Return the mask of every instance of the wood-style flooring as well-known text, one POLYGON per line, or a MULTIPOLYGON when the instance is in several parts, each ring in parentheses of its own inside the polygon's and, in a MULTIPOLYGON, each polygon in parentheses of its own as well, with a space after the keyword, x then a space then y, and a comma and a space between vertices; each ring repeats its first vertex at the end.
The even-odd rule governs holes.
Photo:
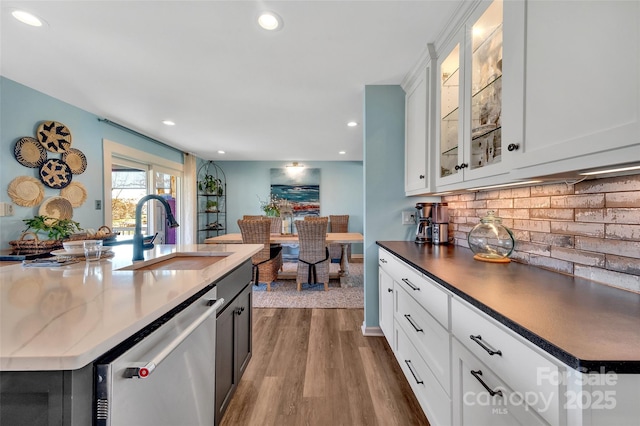
POLYGON ((391 350, 383 337, 364 337, 361 332, 363 309, 272 309, 254 308, 253 347, 252 359, 222 420, 221 426, 253 425, 302 426, 364 425, 368 426, 417 425, 429 425, 391 350))

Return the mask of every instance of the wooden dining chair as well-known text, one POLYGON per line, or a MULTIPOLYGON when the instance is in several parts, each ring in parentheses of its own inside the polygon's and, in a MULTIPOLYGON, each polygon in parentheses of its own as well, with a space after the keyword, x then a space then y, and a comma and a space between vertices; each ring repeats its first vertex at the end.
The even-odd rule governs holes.
MULTIPOLYGON (((330 227, 332 233, 347 233, 348 229, 349 215, 329 215, 330 227)), ((329 249, 330 257, 332 260, 341 258, 342 250, 342 244, 330 244, 329 249)), ((350 260, 351 254, 351 243, 347 247, 347 252, 348 260, 350 260)))
POLYGON ((271 225, 271 221, 265 218, 257 220, 247 219, 239 219, 237 222, 241 231, 243 243, 250 244, 263 244, 261 251, 252 256, 252 262, 253 266, 252 279, 253 283, 265 282, 267 285, 267 291, 271 291, 271 283, 277 279, 278 272, 282 267, 282 246, 272 247, 270 243, 271 225))
POLYGON ((297 282, 297 290, 300 291, 303 283, 313 284, 320 283, 324 283, 324 290, 328 291, 330 263, 328 248, 326 242, 328 221, 325 217, 325 220, 299 220, 294 222, 298 231, 299 247, 299 251, 296 282, 297 282))

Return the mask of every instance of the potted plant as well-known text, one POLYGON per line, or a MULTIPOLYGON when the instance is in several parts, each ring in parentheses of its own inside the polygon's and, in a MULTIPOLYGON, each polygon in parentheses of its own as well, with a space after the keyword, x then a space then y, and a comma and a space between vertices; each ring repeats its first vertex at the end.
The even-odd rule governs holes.
POLYGON ((217 212, 218 210, 218 205, 217 201, 209 200, 206 203, 206 212, 217 212))
POLYGON ((81 230, 79 223, 69 219, 58 219, 45 216, 35 216, 31 219, 25 219, 23 220, 28 227, 22 232, 28 232, 30 231, 36 234, 45 232, 49 240, 62 240, 70 236, 77 231, 81 230))
POLYGON ((198 189, 202 192, 209 194, 217 195, 219 196, 223 195, 223 188, 221 179, 212 177, 214 175, 206 174, 203 179, 198 181, 198 189))

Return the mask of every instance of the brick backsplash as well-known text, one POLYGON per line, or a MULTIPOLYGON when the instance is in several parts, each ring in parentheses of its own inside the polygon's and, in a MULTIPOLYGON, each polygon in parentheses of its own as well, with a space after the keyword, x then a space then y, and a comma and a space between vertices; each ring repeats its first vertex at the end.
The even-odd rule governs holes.
POLYGON ((450 218, 450 236, 456 245, 468 247, 467 237, 469 232, 490 209, 503 219, 503 224, 513 232, 517 243, 510 258, 514 261, 592 280, 629 291, 640 293, 640 174, 629 176, 590 180, 574 183, 559 183, 452 195, 443 197, 443 201, 448 203, 450 218))

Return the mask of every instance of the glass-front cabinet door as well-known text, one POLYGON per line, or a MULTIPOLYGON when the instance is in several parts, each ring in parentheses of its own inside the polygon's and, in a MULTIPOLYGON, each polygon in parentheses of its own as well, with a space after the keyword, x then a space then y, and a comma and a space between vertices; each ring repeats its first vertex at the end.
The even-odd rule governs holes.
POLYGON ((441 189, 450 184, 498 175, 506 172, 503 162, 502 114, 503 106, 502 76, 503 64, 503 0, 495 0, 490 3, 482 2, 448 45, 438 54, 439 60, 438 69, 440 81, 439 94, 439 134, 435 137, 439 142, 436 188, 441 189))
MULTIPOLYGON (((441 83, 440 94, 440 135, 439 156, 440 166, 438 171, 440 179, 455 175, 459 173, 462 160, 462 151, 460 147, 462 137, 461 128, 461 117, 460 113, 461 95, 460 84, 462 80, 460 67, 461 59, 460 43, 457 43, 439 66, 441 83)), ((457 181, 456 177, 447 179, 457 181)))
POLYGON ((501 162, 501 122, 502 100, 502 1, 494 1, 471 28, 471 53, 470 57, 471 81, 471 108, 470 113, 471 151, 468 157, 469 169, 473 170, 501 162))

